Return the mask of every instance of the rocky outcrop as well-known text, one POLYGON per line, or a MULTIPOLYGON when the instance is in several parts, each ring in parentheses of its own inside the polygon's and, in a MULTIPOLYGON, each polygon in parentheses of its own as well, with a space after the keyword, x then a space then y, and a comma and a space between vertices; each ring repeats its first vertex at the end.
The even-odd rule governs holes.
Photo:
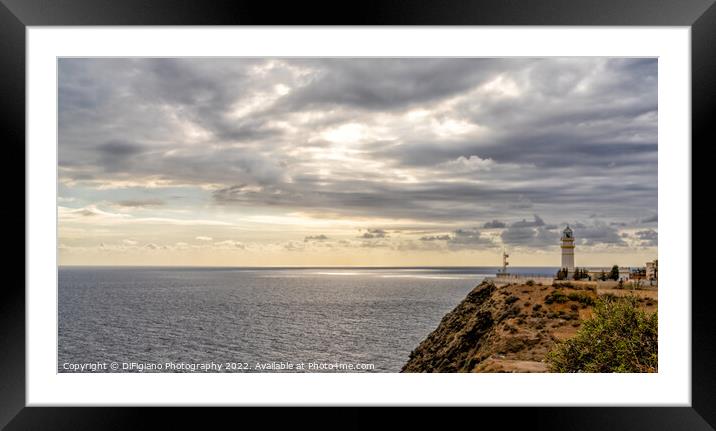
POLYGON ((593 299, 597 297, 595 290, 572 285, 551 287, 533 283, 497 287, 491 281, 485 281, 472 290, 460 304, 443 318, 437 328, 412 351, 401 372, 547 372, 548 368, 544 358, 558 340, 570 337, 575 333, 582 320, 590 315, 593 299))

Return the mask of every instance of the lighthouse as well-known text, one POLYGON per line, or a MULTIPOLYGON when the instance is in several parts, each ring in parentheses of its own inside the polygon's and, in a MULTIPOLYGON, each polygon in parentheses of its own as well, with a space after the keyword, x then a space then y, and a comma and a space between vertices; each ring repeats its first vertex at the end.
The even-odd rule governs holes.
POLYGON ((566 268, 569 273, 573 273, 575 268, 574 259, 574 251, 575 247, 574 242, 574 236, 573 232, 569 226, 567 225, 562 234, 561 239, 561 268, 566 268))

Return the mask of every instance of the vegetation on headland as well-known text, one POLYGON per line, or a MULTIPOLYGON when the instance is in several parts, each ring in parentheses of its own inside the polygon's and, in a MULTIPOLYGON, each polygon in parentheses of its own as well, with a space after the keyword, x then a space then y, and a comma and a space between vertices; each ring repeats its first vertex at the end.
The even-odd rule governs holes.
POLYGON ((619 270, 619 266, 614 264, 610 272, 609 278, 616 281, 617 279, 618 281, 620 277, 619 270))
MULTIPOLYGON (((571 278, 578 281, 586 279, 590 279, 589 271, 585 268, 575 268, 571 274, 571 278)), ((557 280, 567 280, 570 276, 569 272, 567 268, 562 268, 556 273, 555 278, 557 280)))
POLYGON ((597 300, 593 309, 593 318, 584 321, 574 337, 557 343, 554 348, 547 356, 551 372, 591 372, 600 373, 623 372, 635 373, 656 372, 658 367, 658 324, 657 313, 649 313, 640 308, 638 298, 631 296, 626 298, 604 297, 597 300))
MULTIPOLYGON (((570 273, 567 268, 560 268, 555 275, 555 280, 566 280, 570 278, 574 280, 592 280, 592 276, 596 280, 604 281, 608 280, 612 280, 616 281, 620 279, 619 265, 613 265, 609 273, 602 271, 597 275, 590 275, 590 271, 586 268, 576 268, 570 273)), ((645 275, 645 271, 641 273, 645 275)))

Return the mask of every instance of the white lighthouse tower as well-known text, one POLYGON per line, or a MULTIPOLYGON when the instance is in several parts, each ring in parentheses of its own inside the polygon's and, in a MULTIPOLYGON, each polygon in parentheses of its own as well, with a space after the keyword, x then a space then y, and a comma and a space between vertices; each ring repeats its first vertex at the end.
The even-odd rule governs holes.
POLYGON ((575 247, 574 242, 574 235, 572 231, 568 225, 564 230, 561 239, 561 268, 566 268, 569 273, 573 273, 575 268, 574 259, 574 251, 575 247))

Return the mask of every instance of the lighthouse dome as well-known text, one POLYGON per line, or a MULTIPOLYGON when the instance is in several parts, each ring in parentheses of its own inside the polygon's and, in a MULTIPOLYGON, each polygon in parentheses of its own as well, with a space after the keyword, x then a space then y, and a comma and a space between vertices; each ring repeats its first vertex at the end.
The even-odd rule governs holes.
POLYGON ((571 228, 567 225, 563 232, 564 237, 568 238, 572 238, 573 236, 573 232, 571 228))

